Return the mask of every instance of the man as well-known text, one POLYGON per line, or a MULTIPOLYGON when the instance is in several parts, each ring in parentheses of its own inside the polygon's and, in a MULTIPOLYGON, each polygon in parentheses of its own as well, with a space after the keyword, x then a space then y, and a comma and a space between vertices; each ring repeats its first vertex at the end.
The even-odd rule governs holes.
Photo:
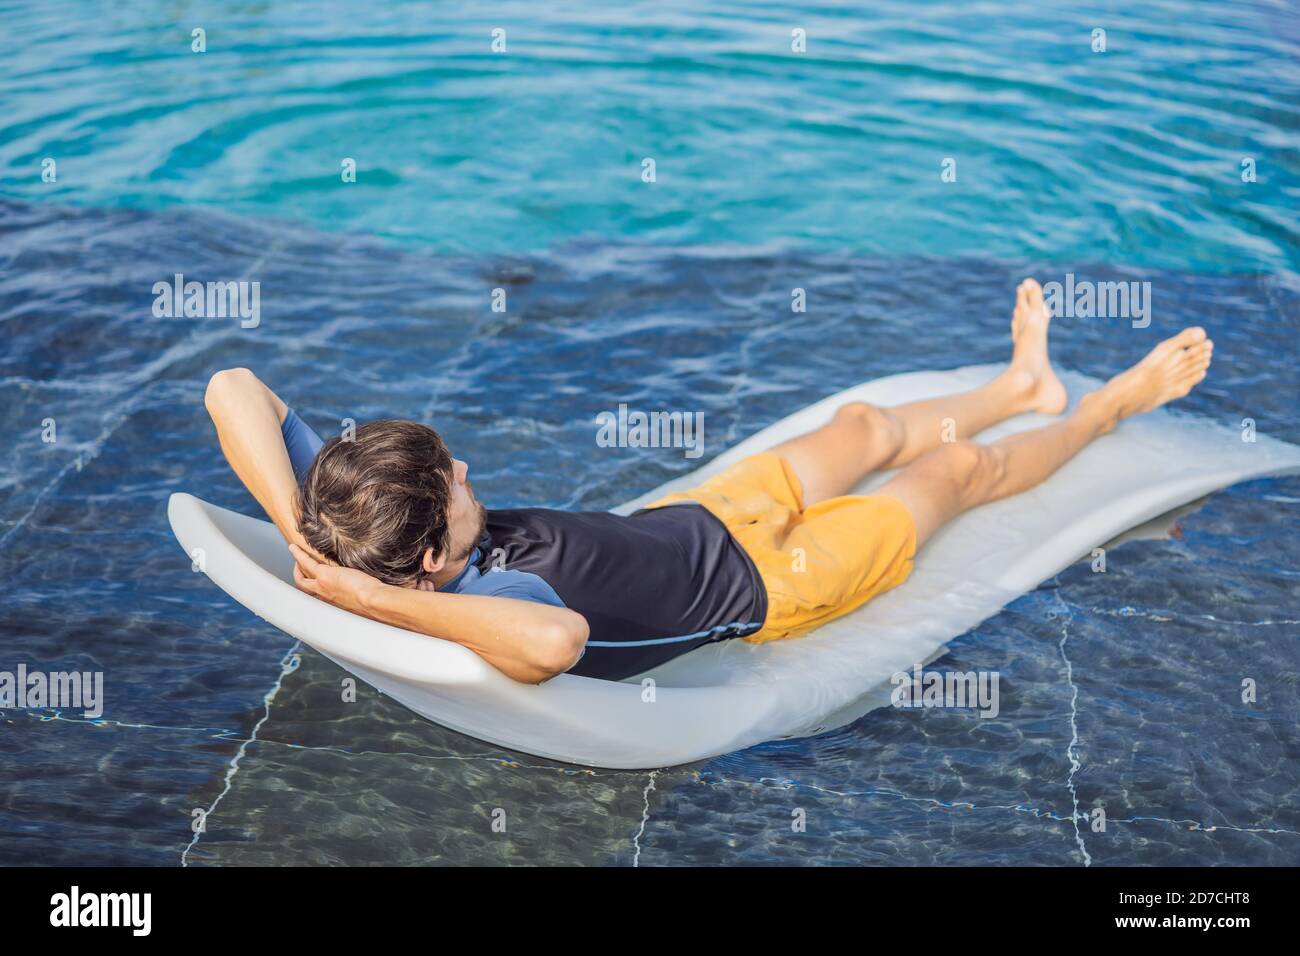
POLYGON ((1047 337, 1050 318, 1037 281, 1021 283, 1012 321, 1013 357, 995 381, 970 392, 892 407, 846 404, 823 427, 738 463, 687 492, 669 495, 632 516, 542 509, 487 510, 475 499, 466 464, 452 457, 435 430, 410 421, 380 421, 361 426, 351 441, 323 441, 246 368, 217 372, 205 400, 229 463, 290 543, 299 588, 352 612, 466 646, 515 680, 537 683, 564 672, 611 679, 627 678, 710 642, 738 637, 757 642, 796 636, 847 613, 908 578, 915 552, 947 522, 968 509, 1033 488, 1117 422, 1185 395, 1206 376, 1213 348, 1203 329, 1192 327, 1158 345, 1138 364, 1083 398, 1069 417, 983 446, 969 437, 1012 415, 1030 411, 1057 416, 1067 407, 1066 391, 1049 364, 1047 337), (899 471, 868 497, 848 494, 866 475, 878 469, 899 471))

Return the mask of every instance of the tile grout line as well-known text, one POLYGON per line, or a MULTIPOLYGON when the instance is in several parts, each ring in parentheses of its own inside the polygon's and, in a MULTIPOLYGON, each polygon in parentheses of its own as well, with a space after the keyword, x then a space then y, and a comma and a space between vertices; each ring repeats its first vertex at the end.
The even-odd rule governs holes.
POLYGON ((655 779, 659 771, 655 770, 650 773, 647 785, 643 792, 644 807, 639 829, 633 837, 634 853, 632 864, 634 868, 639 867, 639 859, 641 851, 640 838, 644 834, 650 813, 650 793, 655 790, 655 779))
POLYGON ((1072 691, 1070 716, 1071 740, 1065 751, 1070 762, 1070 770, 1066 780, 1066 785, 1070 793, 1073 805, 1072 820, 1076 842, 1083 857, 1085 867, 1090 867, 1092 860, 1088 852, 1079 827, 1079 818, 1080 812, 1078 794, 1074 782, 1075 773, 1082 767, 1076 751, 1079 741, 1077 722, 1078 708, 1078 688, 1073 679, 1072 663, 1066 652, 1066 644, 1069 638, 1068 614, 1069 608, 1059 594, 1060 584, 1058 579, 1054 596, 1061 610, 1061 637, 1058 647, 1066 668, 1066 681, 1072 691))
MULTIPOLYGON (((786 778, 762 777, 754 781, 718 776, 713 776, 718 784, 755 787, 772 786, 795 790, 808 790, 827 795, 845 798, 874 797, 887 797, 948 810, 990 810, 1009 811, 1060 822, 1069 822, 1071 817, 1054 811, 1024 804, 991 804, 981 805, 968 800, 945 801, 932 797, 917 797, 898 790, 879 788, 854 791, 838 790, 816 784, 786 778)), ((1213 824, 1186 818, 1168 818, 1155 816, 1135 815, 1127 817, 1110 819, 1110 823, 1136 824, 1150 822, 1187 826, 1191 830, 1208 833, 1220 830, 1237 832, 1283 834, 1300 836, 1300 832, 1281 827, 1257 825, 1213 824)), ((699 782, 705 785, 713 785, 711 781, 702 777, 699 782)), ((1087 814, 1077 814, 1085 819, 1087 814)))
POLYGON ((254 726, 249 737, 241 743, 226 772, 222 790, 203 814, 203 825, 197 830, 181 855, 180 865, 185 868, 188 864, 188 856, 206 829, 207 820, 230 790, 241 759, 255 740, 262 725, 269 719, 272 702, 282 685, 284 678, 299 667, 298 651, 302 646, 301 641, 296 641, 281 660, 281 670, 273 685, 263 697, 264 714, 254 726))
POLYGON ((128 398, 126 402, 127 409, 108 425, 103 428, 95 439, 91 442, 88 450, 84 449, 64 465, 45 486, 36 494, 28 510, 11 525, 0 537, 0 549, 4 548, 12 537, 25 527, 27 523, 37 511, 48 494, 61 484, 74 469, 79 472, 90 462, 98 457, 107 442, 130 416, 139 405, 144 391, 135 392, 134 399, 128 398))
MULTIPOLYGON (((448 760, 464 762, 481 760, 509 768, 538 770, 557 772, 572 776, 618 776, 618 771, 603 772, 594 769, 525 764, 503 753, 453 754, 432 754, 409 751, 354 750, 332 746, 316 746, 271 739, 260 739, 261 744, 313 752, 325 752, 357 757, 375 756, 407 757, 428 760, 448 760)), ((29 712, 32 718, 45 722, 75 723, 98 727, 109 726, 127 729, 169 731, 179 733, 201 734, 209 738, 250 743, 251 738, 241 737, 237 730, 208 727, 187 727, 168 725, 134 723, 96 718, 67 717, 58 710, 48 716, 29 712)), ((7 713, 0 707, 0 717, 7 713)))

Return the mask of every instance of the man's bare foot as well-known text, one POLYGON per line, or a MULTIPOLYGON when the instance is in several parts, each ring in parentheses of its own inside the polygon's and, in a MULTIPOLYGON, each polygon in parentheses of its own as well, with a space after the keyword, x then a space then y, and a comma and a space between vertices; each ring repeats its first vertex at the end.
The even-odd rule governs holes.
POLYGON ((1160 343, 1136 365, 1111 379, 1105 386, 1084 398, 1089 404, 1102 410, 1109 420, 1103 429, 1108 432, 1118 420, 1149 411, 1188 394, 1192 388, 1205 378, 1212 358, 1213 344, 1202 327, 1191 327, 1160 343))
POLYGON ((1013 355, 1007 374, 1025 390, 1023 410, 1055 415, 1063 411, 1068 403, 1068 394, 1050 364, 1047 338, 1051 315, 1044 302, 1041 286, 1033 278, 1027 278, 1018 286, 1016 304, 1012 321, 1013 355))

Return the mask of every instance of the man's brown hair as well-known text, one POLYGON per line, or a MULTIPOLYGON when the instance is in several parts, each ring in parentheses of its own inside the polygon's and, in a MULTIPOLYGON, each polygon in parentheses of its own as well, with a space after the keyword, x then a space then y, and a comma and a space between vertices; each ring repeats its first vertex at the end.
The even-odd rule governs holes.
POLYGON ((332 439, 322 447, 297 492, 298 526, 307 543, 319 553, 345 567, 361 570, 391 585, 408 586, 423 576, 421 564, 425 550, 431 548, 436 556, 446 551, 448 543, 448 515, 452 476, 452 458, 438 433, 427 426, 407 420, 379 420, 358 427, 352 440, 332 439))

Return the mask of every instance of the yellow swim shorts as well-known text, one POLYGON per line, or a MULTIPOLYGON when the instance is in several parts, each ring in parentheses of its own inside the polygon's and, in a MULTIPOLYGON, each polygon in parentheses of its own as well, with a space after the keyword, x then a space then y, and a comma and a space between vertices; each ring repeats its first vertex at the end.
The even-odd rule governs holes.
POLYGON ((721 520, 753 561, 767 589, 768 611, 763 628, 744 639, 758 643, 800 635, 855 610, 870 599, 902 583, 911 572, 916 546, 915 523, 899 499, 878 495, 836 497, 802 508, 802 486, 790 465, 777 453, 767 452, 748 457, 689 490, 668 495, 645 507, 654 508, 685 501, 696 501, 721 520))

